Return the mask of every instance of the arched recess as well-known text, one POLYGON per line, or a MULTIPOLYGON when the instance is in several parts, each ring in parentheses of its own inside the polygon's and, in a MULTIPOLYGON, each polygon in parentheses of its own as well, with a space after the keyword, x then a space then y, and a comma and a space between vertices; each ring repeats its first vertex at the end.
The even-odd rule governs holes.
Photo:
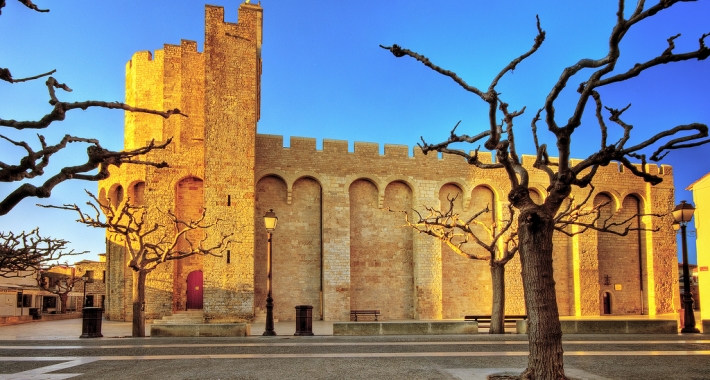
POLYGON ((603 315, 609 315, 613 314, 613 300, 612 293, 609 291, 604 291, 601 295, 601 300, 600 304, 601 308, 600 313, 603 315))
MULTIPOLYGON (((204 205, 203 200, 203 182, 200 178, 194 177, 188 177, 179 181, 176 186, 175 197, 175 208, 174 212, 177 218, 181 220, 195 220, 201 217, 204 205)), ((194 255, 183 259, 174 261, 174 270, 173 293, 174 310, 185 310, 187 307, 187 281, 188 275, 192 272, 203 270, 203 255, 194 255)), ((203 239, 205 235, 204 231, 200 230, 195 230, 187 233, 179 239, 177 248, 181 250, 188 250, 190 246, 189 241, 197 242, 203 239)), ((176 230, 181 226, 175 226, 176 230)))
POLYGON ((544 198, 539 190, 538 190, 534 188, 528 188, 530 197, 535 204, 540 205, 544 202, 544 198))
POLYGON ((141 206, 145 205, 145 190, 146 186, 144 181, 138 181, 131 185, 129 189, 129 195, 130 203, 135 206, 141 206))
MULTIPOLYGON (((260 178, 256 185, 254 223, 254 250, 253 254, 254 266, 254 310, 256 319, 265 317, 267 272, 267 232, 264 225, 263 215, 272 208, 279 219, 272 238, 272 295, 277 305, 284 305, 274 308, 274 318, 281 319, 287 308, 285 302, 289 301, 281 297, 281 292, 274 280, 283 275, 278 268, 274 266, 286 253, 283 248, 288 240, 288 235, 285 231, 290 223, 287 213, 287 186, 284 180, 273 175, 260 178)), ((291 308, 288 317, 293 318, 295 311, 291 308)), ((238 251, 233 257, 242 257, 238 251)), ((291 281, 299 281, 296 277, 291 281)), ((239 259, 234 259, 237 263, 239 259)))
POLYGON ((107 200, 107 192, 106 188, 102 187, 101 187, 99 191, 99 199, 100 203, 105 204, 106 204, 107 200))
MULTIPOLYGON (((598 244, 599 276, 600 290, 611 292, 614 303, 612 310, 612 314, 641 314, 644 307, 642 298, 643 278, 640 265, 645 259, 644 248, 641 242, 643 238, 643 231, 631 231, 625 236, 602 232, 598 233, 598 244)), ((607 224, 628 221, 625 225, 636 229, 639 225, 639 220, 637 216, 644 208, 640 198, 633 195, 627 196, 621 203, 621 208, 612 213, 611 206, 615 204, 609 194, 600 194, 595 197, 595 205, 601 202, 610 202, 610 205, 604 208, 597 224, 601 226, 605 219, 607 224)), ((623 226, 614 229, 618 231, 622 230, 623 226)))
MULTIPOLYGON (((575 292, 574 285, 574 265, 572 244, 572 238, 568 235, 562 232, 555 230, 553 233, 553 278, 555 282, 556 299, 558 307, 558 311, 561 316, 575 315, 575 303, 574 296, 575 292)), ((535 202, 540 205, 545 201, 542 196, 540 202, 535 202)), ((568 231, 572 228, 568 227, 568 231)))
MULTIPOLYGON (((401 214, 391 213, 386 210, 378 208, 378 188, 368 180, 359 179, 352 182, 349 188, 350 210, 350 309, 379 309, 385 319, 402 319, 413 318, 413 271, 411 230, 396 227, 402 225, 401 214)), ((384 202, 393 209, 401 208, 406 209, 412 206, 412 190, 402 182, 393 182, 386 186, 384 202)))
POLYGON ((119 184, 115 184, 111 186, 111 187, 108 193, 108 197, 107 201, 110 202, 111 206, 116 209, 121 205, 124 199, 124 188, 119 184))
POLYGON ((279 307, 274 309, 274 318, 286 321, 295 320, 295 305, 312 305, 314 319, 319 319, 321 314, 320 304, 322 248, 321 235, 322 231, 321 220, 321 186, 315 179, 306 177, 300 178, 293 183, 291 193, 292 199, 290 204, 284 204, 285 183, 279 179, 273 177, 259 181, 257 188, 258 192, 255 231, 263 233, 264 238, 257 237, 257 252, 255 252, 255 271, 259 271, 259 276, 255 276, 255 292, 259 294, 255 302, 265 310, 266 286, 266 235, 262 217, 269 209, 273 209, 279 219, 277 226, 272 238, 272 296, 279 307))
MULTIPOLYGON (((492 302, 492 287, 489 262, 485 260, 473 260, 457 254, 442 241, 442 315, 443 319, 456 318, 461 318, 465 315, 476 314, 490 314, 492 302)), ((495 204, 494 194, 488 187, 478 186, 472 190, 469 210, 464 210, 461 195, 454 202, 454 211, 458 213, 465 219, 482 210, 488 205, 493 208, 495 204)), ((458 187, 452 184, 446 184, 439 190, 440 207, 445 213, 450 207, 449 199, 457 192, 461 191, 458 187)), ((465 251, 482 255, 487 255, 487 251, 474 243, 468 243, 463 246, 465 251)), ((488 234, 483 226, 477 226, 472 229, 484 240, 488 239, 488 234)), ((490 225, 493 219, 493 212, 479 216, 479 220, 490 225)))

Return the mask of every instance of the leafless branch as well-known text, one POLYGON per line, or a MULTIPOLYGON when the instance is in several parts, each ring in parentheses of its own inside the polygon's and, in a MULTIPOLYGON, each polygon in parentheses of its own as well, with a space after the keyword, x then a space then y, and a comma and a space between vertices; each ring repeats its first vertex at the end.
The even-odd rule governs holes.
MULTIPOLYGON (((681 35, 675 35, 668 38, 668 47, 657 56, 620 73, 612 75, 621 54, 620 44, 629 29, 638 23, 684 0, 665 0, 645 9, 644 1, 639 1, 630 16, 626 18, 624 10, 624 0, 619 0, 616 23, 609 37, 608 50, 604 57, 596 59, 585 58, 564 69, 546 98, 543 106, 533 119, 531 124, 536 151, 535 168, 542 170, 547 174, 550 182, 544 206, 554 214, 571 192, 571 185, 585 187, 590 184, 599 167, 608 165, 612 161, 620 162, 634 174, 653 184, 661 183, 662 177, 646 172, 646 157, 642 150, 656 146, 655 152, 650 156, 650 160, 660 161, 670 150, 699 146, 710 142, 707 125, 698 123, 675 126, 648 138, 640 143, 630 146, 632 125, 621 120, 621 116, 626 108, 619 110, 603 106, 598 89, 610 84, 630 79, 653 67, 663 64, 692 60, 705 60, 710 54, 705 42, 710 33, 703 34, 698 40, 698 49, 689 52, 675 53, 675 42, 681 35), (585 107, 591 98, 596 104, 596 114, 601 134, 600 149, 572 168, 570 164, 570 149, 573 132, 580 126, 585 107), (555 102, 570 80, 585 69, 591 69, 587 79, 578 86, 579 96, 572 115, 562 124, 556 122, 555 102), (543 118, 542 113, 548 130, 555 136, 559 156, 554 164, 549 160, 546 144, 539 144, 537 122, 543 118), (622 127, 624 136, 614 144, 608 144, 608 130, 602 114, 604 108, 611 113, 610 120, 622 127), (632 164, 631 160, 641 160, 640 168, 632 164)), ((517 114, 508 112, 505 104, 494 89, 501 77, 537 50, 546 37, 537 20, 538 34, 531 49, 505 66, 491 83, 488 90, 484 91, 467 83, 454 72, 438 67, 423 55, 396 45, 381 47, 390 51, 397 57, 409 56, 421 62, 427 67, 450 78, 466 90, 474 94, 489 104, 489 128, 474 136, 456 134, 454 129, 446 141, 430 145, 422 139, 421 149, 425 152, 435 151, 464 157, 470 164, 489 169, 505 168, 512 186, 509 198, 517 208, 534 207, 527 193, 527 175, 525 169, 518 165, 518 155, 516 151, 512 121, 517 114), (484 139, 484 148, 496 151, 496 164, 481 164, 477 161, 478 149, 471 155, 449 148, 450 144, 459 142, 476 143, 484 139), (502 113, 503 121, 498 125, 498 112, 502 113), (507 140, 500 136, 507 135, 507 140)))
POLYGON ((2 80, 11 83, 18 83, 32 80, 40 78, 46 76, 50 75, 56 72, 56 69, 43 74, 35 75, 35 76, 18 79, 14 79, 9 69, 5 68, 0 68, 0 80, 2 80))
POLYGON ((27 153, 20 161, 19 165, 10 165, 0 162, 0 182, 12 182, 32 178, 43 175, 51 155, 64 148, 68 143, 81 142, 92 144, 87 148, 87 161, 80 165, 65 167, 38 186, 27 183, 20 185, 0 202, 0 215, 5 215, 16 205, 25 198, 30 197, 46 198, 50 196, 53 188, 60 183, 70 179, 77 179, 95 181, 108 178, 110 165, 119 166, 125 163, 133 163, 147 165, 162 168, 168 166, 166 162, 155 162, 134 160, 133 158, 142 156, 155 149, 163 149, 170 144, 171 139, 158 145, 153 141, 147 146, 128 151, 115 152, 102 148, 98 140, 80 138, 67 135, 58 144, 51 146, 46 145, 44 137, 38 136, 43 149, 35 152, 24 142, 17 142, 0 135, 1 138, 25 149, 27 153), (85 174, 95 169, 99 169, 97 174, 85 174))
POLYGON ((587 206, 592 198, 595 190, 594 186, 590 185, 590 188, 585 197, 581 202, 577 202, 573 197, 568 198, 566 204, 555 217, 555 230, 570 236, 581 234, 589 230, 621 236, 625 236, 632 231, 646 231, 655 232, 659 229, 651 229, 639 226, 633 226, 633 221, 645 216, 660 217, 666 216, 661 214, 640 214, 636 213, 624 219, 620 220, 614 214, 610 214, 607 218, 602 218, 602 213, 604 209, 611 206, 609 201, 600 202, 591 206, 587 206), (569 228, 571 226, 577 226, 578 228, 574 230, 569 228))
POLYGON ((451 248, 454 253, 470 259, 488 261, 491 266, 505 265, 517 252, 517 233, 511 230, 514 218, 514 209, 509 205, 509 218, 500 222, 485 223, 479 220, 480 216, 492 212, 488 206, 465 219, 453 209, 457 196, 452 197, 446 196, 449 204, 445 212, 425 205, 427 216, 423 216, 418 210, 412 210, 417 216, 415 221, 410 220, 409 215, 406 211, 400 211, 387 208, 388 212, 398 212, 404 214, 405 225, 419 232, 436 238, 451 248), (468 243, 474 243, 484 249, 489 254, 483 255, 473 253, 464 246, 468 243), (485 232, 485 241, 473 229, 482 228, 485 232))
POLYGON ((87 202, 94 215, 83 212, 80 207, 75 204, 66 204, 61 206, 47 205, 38 205, 42 207, 67 210, 76 212, 79 216, 78 222, 91 227, 106 229, 110 232, 116 234, 122 239, 130 257, 128 266, 134 270, 150 272, 163 262, 177 260, 196 255, 205 255, 220 256, 219 251, 226 248, 231 243, 230 238, 233 234, 222 235, 218 243, 211 246, 206 246, 207 236, 196 239, 188 233, 195 231, 207 231, 220 222, 219 218, 210 224, 205 221, 206 210, 203 209, 200 218, 187 220, 178 218, 173 212, 156 210, 152 211, 143 206, 136 206, 132 205, 129 198, 116 208, 109 200, 101 202, 93 193, 86 191, 91 200, 87 202), (148 213, 157 212, 164 217, 165 222, 148 223, 148 213), (187 244, 181 245, 181 240, 187 244))
POLYGON ((46 83, 50 97, 50 104, 54 106, 52 111, 36 121, 18 121, 11 119, 0 119, 0 126, 13 128, 18 130, 29 129, 42 129, 48 127, 52 122, 65 120, 67 111, 78 109, 85 110, 89 108, 96 107, 110 109, 119 109, 131 112, 151 114, 160 116, 164 118, 168 118, 173 115, 178 115, 187 116, 178 109, 164 111, 160 111, 139 107, 134 107, 124 103, 118 102, 110 102, 89 100, 81 102, 62 102, 57 99, 54 89, 57 88, 71 92, 72 90, 65 84, 57 82, 55 78, 50 76, 46 83))
POLYGON ((49 12, 49 9, 41 9, 36 5, 30 0, 17 0, 28 8, 34 10, 38 12, 49 12))
POLYGON ((57 263, 59 259, 74 255, 83 254, 87 252, 76 252, 73 250, 67 250, 68 241, 61 239, 50 238, 41 236, 38 228, 28 232, 22 232, 17 234, 12 232, 0 232, 0 277, 24 277, 29 275, 43 267, 57 263))

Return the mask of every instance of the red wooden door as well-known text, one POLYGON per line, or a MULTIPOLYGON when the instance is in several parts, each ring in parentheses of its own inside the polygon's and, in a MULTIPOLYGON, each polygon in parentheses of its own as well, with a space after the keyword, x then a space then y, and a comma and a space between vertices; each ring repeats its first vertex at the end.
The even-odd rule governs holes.
POLYGON ((193 271, 188 275, 187 282, 187 309, 203 309, 203 271, 193 271))

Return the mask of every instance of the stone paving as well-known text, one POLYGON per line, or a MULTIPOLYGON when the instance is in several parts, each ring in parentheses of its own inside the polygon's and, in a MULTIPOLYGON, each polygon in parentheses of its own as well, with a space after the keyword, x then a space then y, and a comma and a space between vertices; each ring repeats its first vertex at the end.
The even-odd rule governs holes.
MULTIPOLYGON (((80 339, 82 320, 74 319, 7 326, 0 326, 0 379, 209 379, 385 379, 389 380, 442 379, 483 380, 490 374, 520 373, 527 363, 527 336, 519 334, 490 335, 388 336, 341 337, 332 335, 332 323, 320 321, 313 322, 314 337, 293 336, 296 322, 276 322, 277 337, 262 337, 263 323, 254 323, 251 337, 235 338, 128 338, 132 329, 129 322, 102 321, 103 338, 80 339)), ((710 336, 702 334, 628 334, 569 335, 564 337, 565 372, 572 379, 602 380, 607 379, 710 379, 710 336)))

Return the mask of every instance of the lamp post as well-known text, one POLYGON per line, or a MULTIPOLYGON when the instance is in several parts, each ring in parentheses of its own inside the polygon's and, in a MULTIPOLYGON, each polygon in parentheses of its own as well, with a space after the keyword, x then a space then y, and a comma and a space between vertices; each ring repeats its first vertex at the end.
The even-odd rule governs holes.
POLYGON ((86 307, 87 302, 86 301, 86 285, 89 279, 89 277, 87 273, 85 273, 81 278, 83 282, 83 297, 82 310, 85 306, 86 307))
POLYGON ((265 330, 262 336, 274 336, 277 334, 274 330, 273 307, 272 288, 272 232, 275 230, 278 219, 271 208, 264 216, 264 222, 267 232, 267 288, 266 311, 266 315, 265 330))
POLYGON ((684 282, 683 280, 684 292, 682 297, 682 301, 684 305, 684 325, 680 333, 700 333, 696 325, 693 308, 693 299, 690 290, 690 280, 688 262, 686 230, 688 223, 692 218, 695 208, 684 201, 675 207, 672 213, 675 221, 673 225, 674 230, 681 229, 682 241, 683 270, 684 282))

